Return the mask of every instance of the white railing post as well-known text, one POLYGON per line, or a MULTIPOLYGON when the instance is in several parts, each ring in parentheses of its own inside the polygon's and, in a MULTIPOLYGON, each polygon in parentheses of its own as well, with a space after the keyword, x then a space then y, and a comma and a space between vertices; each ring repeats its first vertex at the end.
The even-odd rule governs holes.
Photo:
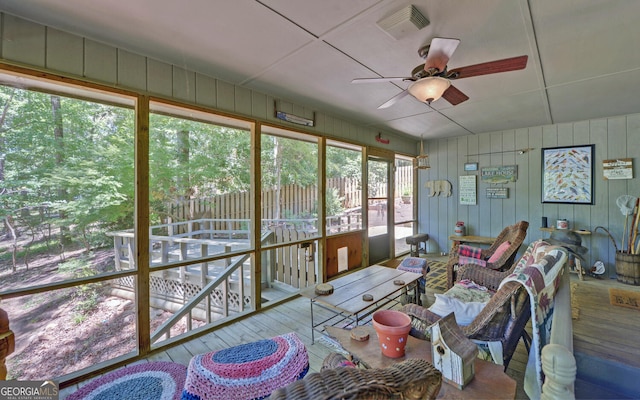
POLYGON ((573 353, 573 339, 571 309, 570 281, 568 269, 565 265, 559 287, 554 299, 554 308, 550 338, 550 343, 543 347, 541 354, 541 363, 545 378, 542 388, 541 399, 546 400, 575 399, 574 386, 576 374, 576 363, 573 353))
POLYGON ((576 375, 576 363, 573 354, 564 346, 557 344, 549 344, 543 347, 541 356, 542 368, 545 376, 545 380, 542 389, 542 393, 541 400, 571 400, 575 399, 575 395, 571 388, 574 383, 576 375))

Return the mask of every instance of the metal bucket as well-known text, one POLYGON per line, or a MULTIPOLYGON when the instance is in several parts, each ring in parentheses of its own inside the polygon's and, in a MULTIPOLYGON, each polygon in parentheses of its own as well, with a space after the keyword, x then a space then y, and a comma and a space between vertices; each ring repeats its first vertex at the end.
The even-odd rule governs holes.
POLYGON ((617 252, 615 256, 617 280, 622 283, 639 286, 640 284, 640 254, 630 254, 617 252))

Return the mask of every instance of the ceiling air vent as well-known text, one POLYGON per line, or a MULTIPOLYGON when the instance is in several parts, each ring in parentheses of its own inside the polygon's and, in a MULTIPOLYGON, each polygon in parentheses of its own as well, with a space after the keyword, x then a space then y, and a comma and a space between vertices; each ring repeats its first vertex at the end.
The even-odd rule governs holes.
POLYGON ((410 5, 379 21, 376 23, 381 29, 395 39, 399 39, 417 31, 427 26, 430 22, 412 5, 410 5))

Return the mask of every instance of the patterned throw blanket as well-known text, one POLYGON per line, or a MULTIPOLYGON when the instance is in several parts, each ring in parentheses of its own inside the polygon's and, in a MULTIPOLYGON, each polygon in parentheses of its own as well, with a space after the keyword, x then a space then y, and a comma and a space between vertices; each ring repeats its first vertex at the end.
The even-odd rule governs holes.
POLYGON ((551 245, 543 240, 539 240, 530 244, 511 275, 507 277, 501 282, 501 286, 510 281, 520 282, 526 289, 530 297, 532 321, 532 344, 525 373, 524 388, 529 398, 535 399, 540 398, 543 380, 543 375, 541 365, 541 349, 550 342, 551 325, 554 308, 554 298, 560 283, 563 267, 566 263, 568 256, 563 248, 551 245))

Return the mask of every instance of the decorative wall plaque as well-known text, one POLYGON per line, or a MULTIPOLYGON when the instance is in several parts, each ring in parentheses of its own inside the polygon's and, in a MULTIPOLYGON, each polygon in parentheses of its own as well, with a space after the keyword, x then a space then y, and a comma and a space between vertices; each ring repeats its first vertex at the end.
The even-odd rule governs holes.
POLYGON ((477 203, 476 175, 467 175, 459 177, 459 201, 461 205, 476 205, 477 203))
POLYGON ((508 166, 485 167, 481 169, 481 180, 486 183, 493 184, 513 182, 517 181, 517 165, 510 165, 508 166))
POLYGON ((486 197, 492 199, 504 199, 508 198, 508 188, 501 187, 499 188, 487 188, 486 191, 486 197))
POLYGON ((603 160, 603 175, 605 180, 624 179, 633 179, 633 158, 624 158, 622 159, 603 160))

